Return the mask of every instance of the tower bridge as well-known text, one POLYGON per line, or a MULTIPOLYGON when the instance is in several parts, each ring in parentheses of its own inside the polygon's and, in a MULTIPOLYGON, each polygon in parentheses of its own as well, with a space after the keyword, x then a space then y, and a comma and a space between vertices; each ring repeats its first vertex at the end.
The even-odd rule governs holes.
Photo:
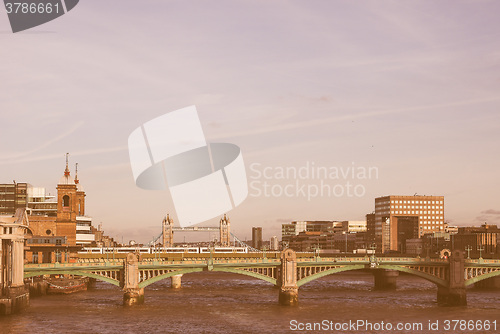
POLYGON ((231 245, 230 237, 232 236, 235 244, 243 247, 247 247, 250 251, 258 252, 261 251, 252 247, 242 241, 230 231, 230 221, 226 214, 220 219, 218 227, 200 227, 196 226, 188 227, 178 227, 174 226, 173 220, 167 213, 162 222, 162 232, 148 244, 155 245, 161 240, 162 246, 166 248, 174 246, 174 232, 215 232, 219 233, 219 239, 218 244, 222 247, 227 247, 231 245))
POLYGON ((174 226, 173 219, 167 214, 164 218, 162 222, 162 231, 159 236, 152 240, 150 244, 155 244, 161 240, 162 246, 165 247, 174 247, 174 232, 219 232, 219 242, 220 246, 225 247, 230 246, 230 221, 226 214, 220 219, 218 227, 200 227, 196 226, 190 227, 178 227, 174 226))
POLYGON ((182 275, 196 272, 209 271, 234 273, 254 277, 279 287, 279 303, 285 305, 294 305, 298 303, 299 288, 305 284, 322 277, 337 273, 355 270, 367 270, 374 274, 376 287, 382 288, 394 285, 397 273, 403 272, 423 278, 437 285, 437 300, 440 305, 466 305, 466 287, 483 280, 500 276, 500 260, 464 259, 462 251, 454 251, 449 259, 440 259, 401 257, 377 257, 373 255, 369 257, 322 257, 318 254, 304 253, 297 253, 291 249, 287 249, 282 252, 269 252, 237 254, 233 253, 205 253, 117 254, 117 258, 107 259, 99 254, 80 254, 77 263, 30 264, 24 265, 24 277, 57 274, 81 275, 97 279, 121 287, 124 293, 124 305, 141 304, 144 300, 144 289, 161 279, 172 278, 172 287, 180 287, 182 275))

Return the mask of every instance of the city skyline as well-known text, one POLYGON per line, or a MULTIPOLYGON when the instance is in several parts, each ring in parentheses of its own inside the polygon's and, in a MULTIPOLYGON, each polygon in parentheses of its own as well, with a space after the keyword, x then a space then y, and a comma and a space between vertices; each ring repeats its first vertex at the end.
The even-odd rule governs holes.
MULTIPOLYGON (((0 35, 4 46, 0 92, 2 125, 0 167, 1 183, 26 182, 55 194, 55 187, 64 170, 64 154, 70 152, 71 176, 78 161, 79 177, 87 195, 87 213, 111 235, 146 242, 161 232, 161 221, 168 212, 178 225, 169 191, 148 192, 135 187, 127 150, 127 138, 131 131, 148 120, 176 109, 196 104, 207 142, 226 140, 241 147, 250 183, 257 178, 251 166, 298 169, 309 163, 324 168, 377 167, 377 177, 367 179, 347 178, 365 189, 364 196, 317 196, 311 199, 301 196, 249 196, 238 208, 228 212, 235 234, 250 239, 252 226, 262 226, 265 239, 280 233, 282 223, 298 220, 360 220, 375 209, 374 198, 391 194, 444 196, 446 203, 445 221, 458 226, 500 223, 499 190, 497 144, 500 139, 499 82, 500 48, 497 42, 500 26, 496 16, 500 5, 493 1, 422 2, 413 4, 339 1, 312 6, 302 3, 244 3, 236 6, 227 1, 219 6, 157 3, 149 7, 127 0, 117 18, 112 4, 87 0, 69 15, 24 33, 0 35)), ((283 188, 295 180, 274 177, 268 181, 283 188)), ((6 16, 0 17, 0 31, 10 30, 6 16)), ((321 186, 316 178, 304 178, 302 184, 321 186)), ((346 180, 326 180, 331 187, 346 180)), ((216 225, 219 217, 201 225, 216 225)))

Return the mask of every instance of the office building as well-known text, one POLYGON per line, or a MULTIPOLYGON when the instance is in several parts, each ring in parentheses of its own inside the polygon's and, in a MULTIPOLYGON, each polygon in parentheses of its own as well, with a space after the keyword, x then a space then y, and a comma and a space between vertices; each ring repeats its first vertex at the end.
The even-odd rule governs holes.
POLYGON ((270 249, 274 251, 278 251, 279 249, 279 244, 277 236, 272 236, 270 242, 270 249))
POLYGON ((26 208, 27 202, 28 193, 28 189, 31 188, 31 185, 27 183, 16 183, 14 180, 12 184, 0 184, 0 215, 14 215, 18 208, 26 208))
POLYGON ((484 224, 479 227, 458 227, 458 234, 453 234, 451 238, 454 249, 458 249, 466 252, 470 257, 477 258, 480 256, 490 258, 496 254, 500 254, 500 249, 499 245, 500 241, 500 230, 497 225, 485 224, 484 224))
POLYGON ((252 247, 260 250, 261 248, 262 250, 262 227, 253 227, 252 230, 252 247))
POLYGON ((366 240, 369 245, 370 246, 375 245, 375 214, 374 212, 366 215, 367 232, 366 233, 366 240))
POLYGON ((398 240, 398 221, 405 222, 414 222, 414 219, 418 219, 418 237, 435 232, 444 232, 445 225, 444 220, 444 196, 422 196, 418 195, 410 196, 396 196, 392 195, 376 198, 375 201, 375 239, 377 246, 377 250, 382 252, 395 251, 400 251, 398 240), (409 217, 415 217, 412 221, 409 217))

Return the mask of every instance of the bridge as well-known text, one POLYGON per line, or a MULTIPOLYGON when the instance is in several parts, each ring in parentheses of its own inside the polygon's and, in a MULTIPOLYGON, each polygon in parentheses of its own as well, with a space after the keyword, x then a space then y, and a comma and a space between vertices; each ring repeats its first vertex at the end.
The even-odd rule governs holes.
POLYGON ((218 242, 220 246, 227 247, 231 245, 230 236, 232 236, 234 241, 234 245, 238 245, 242 247, 247 247, 250 251, 259 252, 259 250, 252 247, 242 241, 234 234, 230 230, 230 221, 226 214, 220 219, 218 227, 203 227, 199 226, 185 227, 175 227, 173 220, 167 213, 162 222, 162 230, 159 235, 148 243, 150 246, 154 246, 159 243, 164 247, 174 247, 174 232, 215 232, 219 233, 219 238, 218 242))
POLYGON ((150 285, 163 279, 172 278, 172 288, 180 287, 182 275, 197 272, 208 271, 233 273, 250 276, 267 282, 279 288, 278 302, 283 305, 294 305, 298 303, 298 293, 301 286, 319 278, 337 273, 355 270, 366 270, 375 274, 375 288, 386 288, 394 285, 398 273, 403 272, 420 277, 434 283, 438 287, 437 300, 440 305, 466 305, 466 287, 475 283, 500 275, 500 260, 465 259, 462 251, 454 251, 449 259, 441 259, 402 257, 376 257, 375 255, 362 257, 322 257, 318 254, 304 253, 297 253, 290 248, 280 252, 269 252, 238 254, 233 253, 211 254, 179 253, 145 254, 118 254, 120 258, 107 259, 101 254, 82 254, 76 263, 28 264, 24 265, 24 278, 43 275, 64 274, 87 276, 121 287, 124 293, 124 305, 142 304, 144 300, 144 289, 150 285))

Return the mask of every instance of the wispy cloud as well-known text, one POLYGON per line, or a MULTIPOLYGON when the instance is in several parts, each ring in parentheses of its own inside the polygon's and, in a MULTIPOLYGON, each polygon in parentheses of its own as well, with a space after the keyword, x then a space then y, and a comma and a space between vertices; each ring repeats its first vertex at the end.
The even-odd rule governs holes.
MULTIPOLYGON (((6 161, 0 161, 0 165, 4 165, 20 163, 34 162, 54 159, 62 157, 61 153, 56 154, 52 154, 42 155, 31 157, 32 156, 25 157, 21 157, 17 159, 13 159, 6 161)), ((105 153, 118 152, 128 150, 127 146, 121 146, 117 147, 113 147, 96 149, 85 150, 81 151, 71 152, 71 156, 74 157, 94 155, 104 154, 105 153)), ((27 156, 24 153, 23 156, 27 156)))
MULTIPOLYGON (((45 148, 46 148, 55 143, 69 136, 75 132, 79 128, 85 123, 81 121, 70 127, 65 131, 45 142, 28 151, 21 152, 13 154, 8 155, 4 155, 0 157, 0 164, 4 164, 11 163, 29 161, 38 161, 36 160, 24 160, 19 158, 26 157, 38 152, 45 148)), ((59 153, 56 157, 60 157, 59 153)), ((32 158, 26 158, 29 159, 34 159, 32 158)))
POLYGON ((293 122, 282 124, 276 124, 265 127, 260 127, 250 130, 228 133, 230 132, 221 132, 211 137, 210 139, 216 139, 253 136, 260 134, 299 129, 303 128, 316 126, 349 120, 377 117, 383 115, 394 114, 428 110, 478 104, 494 101, 500 101, 500 96, 492 96, 492 97, 473 99, 462 100, 453 102, 448 102, 410 107, 397 108, 391 109, 379 110, 354 114, 344 114, 337 116, 322 118, 321 117, 297 122, 293 122))
POLYGON ((485 214, 496 215, 500 215, 500 210, 496 210, 491 209, 483 211, 480 213, 485 214))
POLYGON ((481 210, 481 214, 475 218, 475 222, 484 223, 500 223, 500 210, 490 209, 482 211, 481 210))

